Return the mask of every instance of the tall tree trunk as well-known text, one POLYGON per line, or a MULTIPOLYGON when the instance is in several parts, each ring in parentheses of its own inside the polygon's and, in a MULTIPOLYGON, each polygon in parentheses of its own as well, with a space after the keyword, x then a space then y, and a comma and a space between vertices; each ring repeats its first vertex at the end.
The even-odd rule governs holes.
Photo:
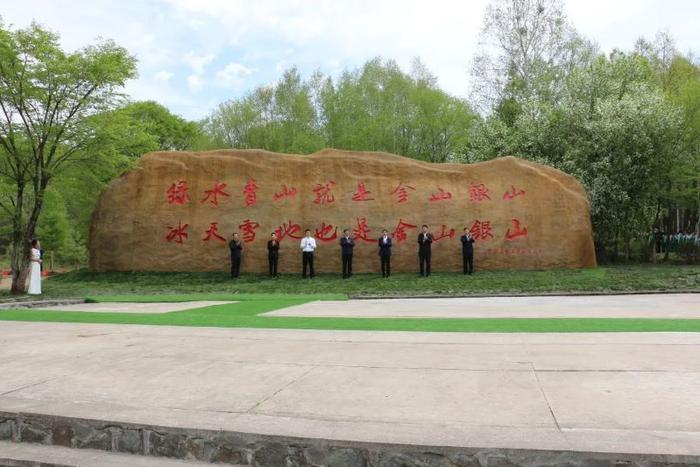
POLYGON ((13 240, 11 260, 12 264, 12 277, 11 294, 21 294, 26 292, 27 282, 27 277, 29 273, 29 262, 31 243, 35 236, 38 219, 43 206, 43 198, 48 179, 42 180, 34 186, 34 206, 25 226, 22 225, 22 210, 18 208, 23 208, 23 195, 24 187, 18 187, 18 205, 15 217, 15 223, 13 235, 13 240))
POLYGON ((24 193, 25 185, 23 181, 17 182, 17 193, 15 199, 15 209, 12 221, 13 225, 13 230, 11 240, 10 266, 12 275, 11 294, 21 294, 25 292, 26 284, 26 269, 28 262, 28 254, 29 252, 28 245, 25 245, 24 227, 22 218, 24 206, 24 193))
POLYGON ((659 199, 657 202, 656 210, 650 231, 651 237, 651 249, 650 258, 652 263, 657 264, 657 242, 659 242, 658 235, 660 231, 659 226, 660 217, 661 209, 661 202, 659 199))
POLYGON ((24 237, 20 231, 13 234, 11 249, 12 249, 11 258, 12 281, 11 286, 11 294, 23 294, 26 290, 27 269, 29 249, 25 247, 24 237))
MULTIPOLYGON (((697 208, 698 209, 697 214, 697 220, 695 228, 695 232, 696 236, 700 236, 700 189, 698 189, 698 193, 697 208)), ((698 184, 698 188, 700 188, 700 181, 698 184)))

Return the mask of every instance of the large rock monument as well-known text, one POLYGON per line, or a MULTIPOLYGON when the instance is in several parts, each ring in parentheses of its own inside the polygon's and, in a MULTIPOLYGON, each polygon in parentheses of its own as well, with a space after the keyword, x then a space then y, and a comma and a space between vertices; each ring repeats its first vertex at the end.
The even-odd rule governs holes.
POLYGON ((355 272, 379 271, 376 240, 385 227, 394 238, 392 271, 417 271, 417 237, 421 224, 428 224, 434 236, 432 263, 434 271, 456 271, 461 269, 461 244, 459 238, 466 226, 475 238, 475 261, 477 269, 554 268, 592 267, 596 265, 591 229, 590 208, 584 189, 576 179, 556 169, 510 156, 476 164, 434 164, 385 153, 325 150, 309 155, 289 155, 256 150, 221 150, 206 152, 160 152, 145 154, 134 168, 111 182, 103 193, 93 214, 90 239, 90 268, 96 271, 224 271, 229 268, 227 243, 232 232, 239 232, 244 242, 243 273, 267 271, 266 243, 273 231, 281 239, 280 272, 300 272, 301 257, 298 241, 308 227, 317 240, 316 269, 320 272, 339 272, 340 264, 339 240, 345 227, 351 230, 357 241, 354 264, 355 272))

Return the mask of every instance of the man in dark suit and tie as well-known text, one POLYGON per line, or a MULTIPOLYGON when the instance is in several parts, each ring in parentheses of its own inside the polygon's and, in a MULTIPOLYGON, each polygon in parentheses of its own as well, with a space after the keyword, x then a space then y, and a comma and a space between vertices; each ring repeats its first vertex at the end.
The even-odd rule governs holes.
POLYGON ((471 275, 473 271, 473 244, 475 241, 471 235, 468 228, 464 227, 464 234, 460 238, 462 245, 463 267, 463 273, 471 275))
POLYGON ((238 278, 240 273, 240 269, 242 254, 243 246, 242 242, 239 238, 238 233, 233 233, 231 241, 229 243, 230 252, 231 256, 231 278, 238 278))
POLYGON ((278 238, 277 240, 277 235, 274 231, 271 235, 271 239, 267 243, 268 255, 268 259, 269 273, 270 277, 278 277, 277 269, 278 269, 279 252, 280 246, 278 238))
POLYGON ((390 260, 391 256, 392 240, 388 233, 387 229, 382 229, 382 236, 378 240, 378 254, 380 258, 381 265, 382 277, 387 278, 390 276, 390 260))
POLYGON ((420 270, 420 276, 430 276, 431 250, 431 245, 433 241, 432 233, 430 235, 427 225, 422 225, 422 231, 418 237, 418 251, 420 270))
POLYGON ((352 274, 352 267, 353 251, 355 244, 354 239, 350 236, 350 232, 347 228, 343 232, 343 236, 340 240, 341 250, 342 272, 342 278, 349 278, 352 274))

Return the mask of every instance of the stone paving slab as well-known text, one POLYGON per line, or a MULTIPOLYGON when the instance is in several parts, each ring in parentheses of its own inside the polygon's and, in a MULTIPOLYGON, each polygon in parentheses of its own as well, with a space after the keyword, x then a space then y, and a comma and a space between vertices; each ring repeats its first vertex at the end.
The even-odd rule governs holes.
POLYGON ((72 449, 67 447, 0 441, 0 465, 27 465, 31 463, 67 466, 97 467, 200 467, 212 464, 202 462, 153 457, 149 457, 90 449, 72 449))
POLYGON ((189 301, 185 302, 169 302, 147 303, 125 302, 109 302, 68 304, 42 307, 41 310, 52 311, 68 311, 87 312, 110 313, 128 313, 151 314, 159 314, 227 304, 238 303, 234 301, 189 301))
POLYGON ((267 316, 322 317, 390 318, 666 318, 695 319, 700 318, 700 294, 683 293, 679 294, 568 296, 495 297, 442 298, 430 299, 368 299, 341 301, 316 301, 277 310, 263 314, 267 316))
POLYGON ((0 411, 34 413, 179 427, 366 442, 523 449, 700 455, 700 333, 501 334, 431 333, 230 329, 121 325, 1 322, 0 331, 0 411))

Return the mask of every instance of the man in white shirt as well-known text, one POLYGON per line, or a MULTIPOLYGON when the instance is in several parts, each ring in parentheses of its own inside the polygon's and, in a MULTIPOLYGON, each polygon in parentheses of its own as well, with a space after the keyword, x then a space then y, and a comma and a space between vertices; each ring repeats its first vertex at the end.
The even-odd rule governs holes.
POLYGON ((306 229, 305 233, 305 237, 301 239, 300 246, 302 253, 302 260, 303 264, 302 277, 305 278, 307 277, 307 266, 309 271, 309 277, 312 278, 314 277, 314 267, 313 262, 314 256, 314 252, 316 248, 316 241, 311 235, 310 229, 306 229))

